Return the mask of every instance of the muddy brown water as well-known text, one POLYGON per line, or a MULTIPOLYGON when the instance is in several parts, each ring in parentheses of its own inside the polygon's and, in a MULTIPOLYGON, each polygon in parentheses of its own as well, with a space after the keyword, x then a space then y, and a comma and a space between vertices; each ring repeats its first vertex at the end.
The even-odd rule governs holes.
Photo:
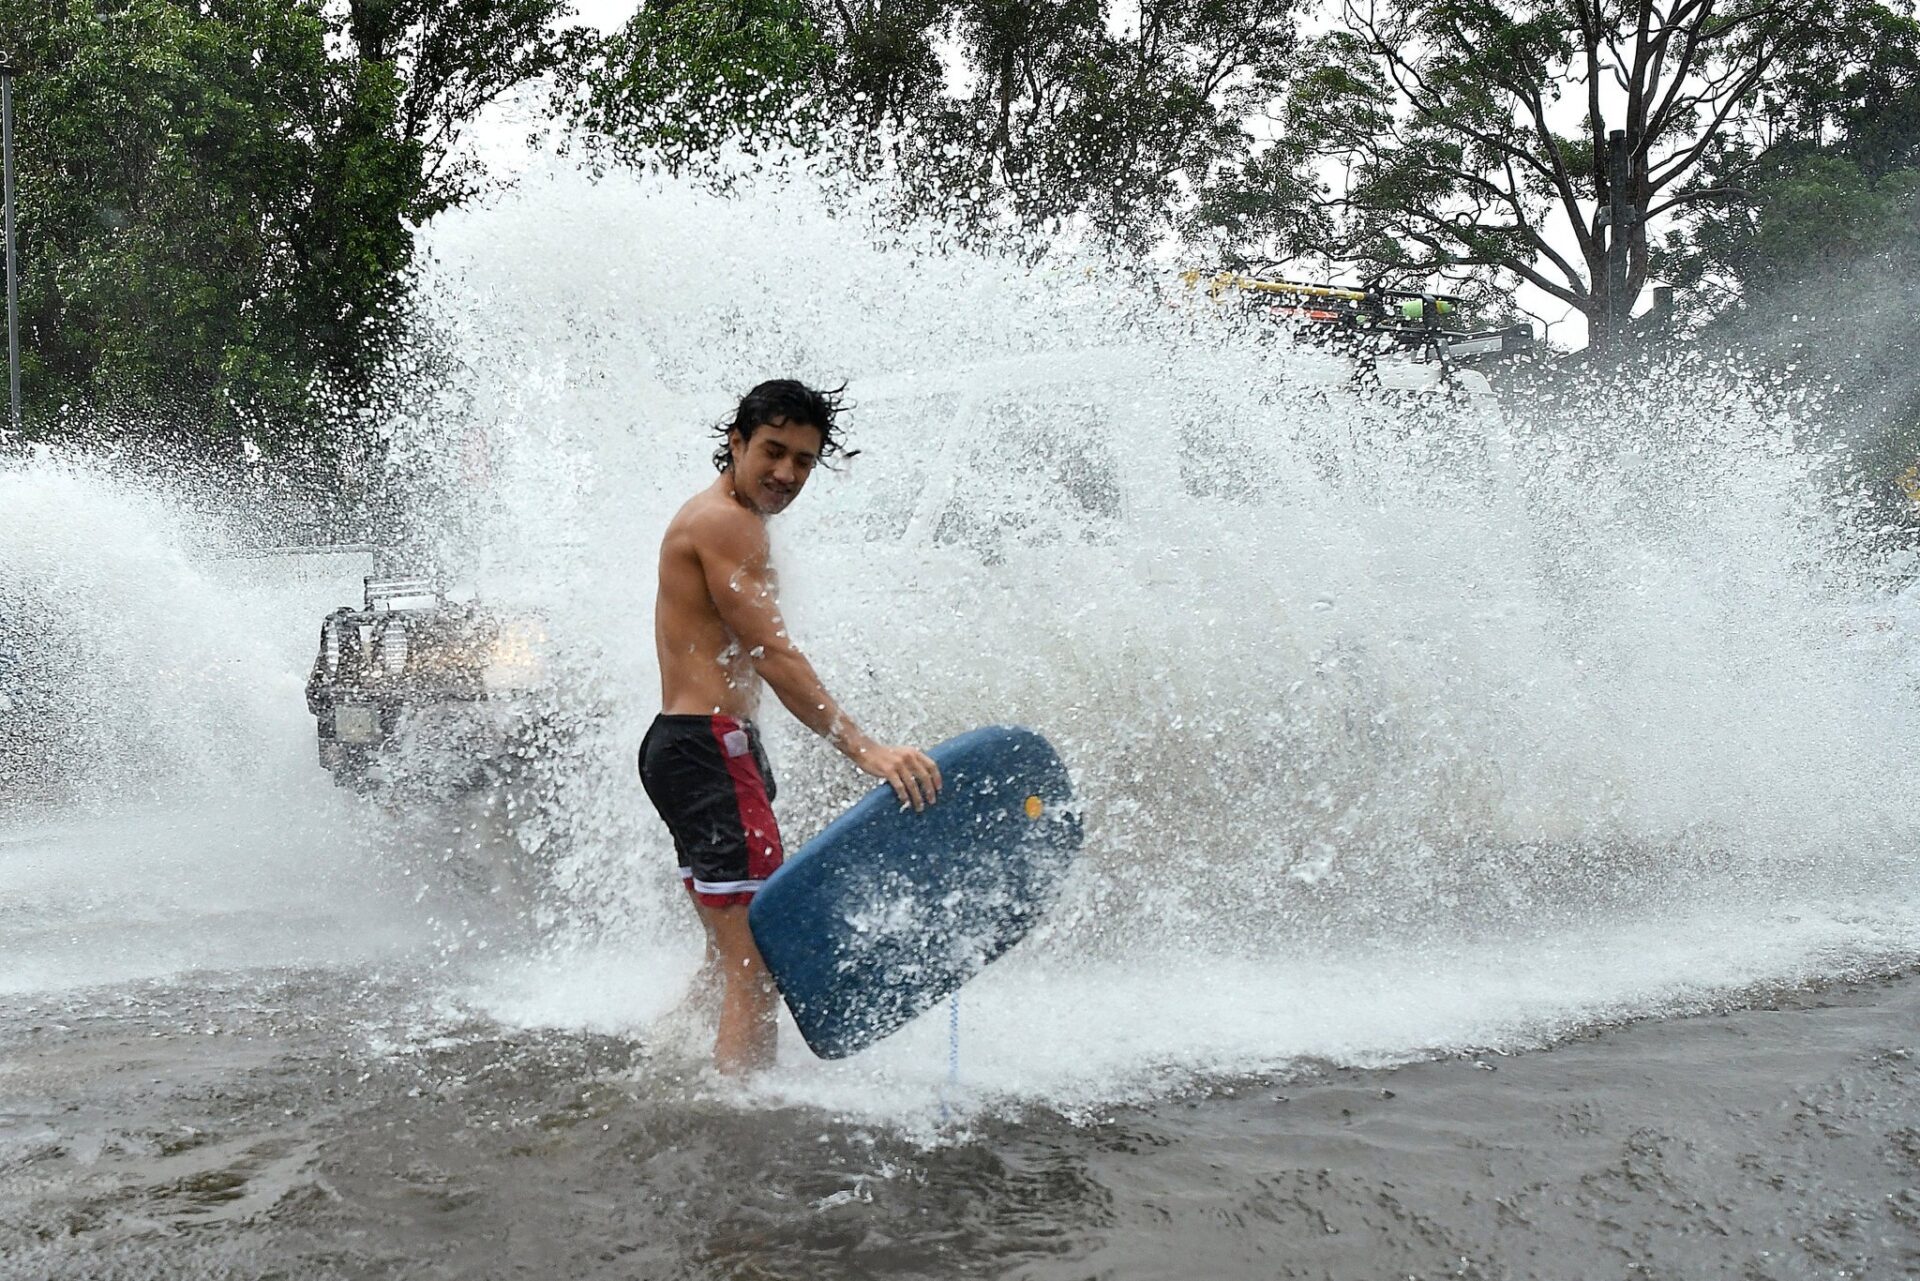
POLYGON ((439 1007, 420 989, 365 973, 306 971, 229 981, 206 977, 0 1003, 0 1269, 5 1278, 1022 1278, 1045 1281, 1091 1278, 1900 1278, 1920 1275, 1920 978, 1907 975, 1770 995, 1739 1009, 1616 1027, 1531 1053, 1446 1058, 1382 1071, 1303 1066, 1288 1074, 1235 1080, 1150 1105, 1070 1117, 1030 1106, 913 1134, 727 1094, 698 1071, 627 1038, 517 1031, 439 1007))

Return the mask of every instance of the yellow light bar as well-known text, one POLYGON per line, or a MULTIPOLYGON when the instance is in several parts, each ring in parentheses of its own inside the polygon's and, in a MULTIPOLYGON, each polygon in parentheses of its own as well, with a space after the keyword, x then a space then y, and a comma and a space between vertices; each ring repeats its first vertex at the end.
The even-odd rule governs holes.
POLYGON ((1233 289, 1242 289, 1254 292, 1300 297, 1325 298, 1363 303, 1369 299, 1365 291, 1327 286, 1280 281, 1266 281, 1232 272, 1221 272, 1209 277, 1201 270, 1190 270, 1182 273, 1182 279, 1191 288, 1205 280, 1210 294, 1217 295, 1233 289))

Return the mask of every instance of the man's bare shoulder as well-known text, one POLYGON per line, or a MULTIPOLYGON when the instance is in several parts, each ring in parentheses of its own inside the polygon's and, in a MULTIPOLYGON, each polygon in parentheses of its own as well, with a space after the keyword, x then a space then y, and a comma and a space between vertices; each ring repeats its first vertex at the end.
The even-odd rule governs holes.
POLYGON ((755 513, 734 501, 714 486, 697 493, 682 506, 669 524, 666 536, 668 541, 682 541, 693 550, 726 552, 741 556, 764 550, 767 545, 765 522, 755 513))

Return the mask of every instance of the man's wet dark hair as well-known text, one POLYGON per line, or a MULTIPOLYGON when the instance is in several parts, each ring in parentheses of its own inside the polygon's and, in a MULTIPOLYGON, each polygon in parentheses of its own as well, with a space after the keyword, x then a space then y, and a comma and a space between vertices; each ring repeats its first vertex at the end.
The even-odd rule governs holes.
POLYGON ((794 379, 776 379, 760 383, 743 397, 733 417, 718 424, 716 431, 720 442, 712 457, 717 470, 724 472, 731 468, 730 435, 737 431, 743 442, 750 441, 753 432, 760 426, 783 421, 793 425, 816 427, 822 434, 822 444, 818 456, 823 460, 843 451, 849 458, 859 451, 845 451, 836 437, 837 417, 845 407, 842 401, 845 384, 831 390, 815 390, 794 379))

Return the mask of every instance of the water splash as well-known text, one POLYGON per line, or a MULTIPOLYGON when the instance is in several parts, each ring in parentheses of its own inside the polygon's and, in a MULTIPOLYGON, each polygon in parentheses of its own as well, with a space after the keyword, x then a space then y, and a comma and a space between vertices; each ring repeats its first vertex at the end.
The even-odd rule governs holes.
MULTIPOLYGON (((1063 746, 1088 807, 1088 854, 1068 901, 1047 929, 999 972, 1005 1015, 1071 987, 1123 1019, 1139 1064, 1190 1059, 1173 1005, 1186 998, 1144 978, 1172 956, 1194 983, 1230 970, 1239 985, 1390 947, 1471 985, 1461 949, 1586 939, 1549 973, 1600 965, 1626 931, 1669 922, 1668 972, 1568 984, 1561 1012, 1632 1007, 1634 991, 1694 989, 1794 969, 1775 932, 1782 914, 1861 922, 1855 957, 1913 950, 1919 898, 1902 809, 1916 769, 1899 744, 1917 711, 1912 684, 1843 642, 1840 616, 1872 569, 1842 510, 1821 496, 1817 441, 1781 396, 1729 367, 1683 370, 1599 419, 1574 385, 1505 406, 1364 396, 1327 377, 1326 360, 1288 351, 1193 302, 1173 305, 1084 260, 1021 265, 938 250, 935 236, 875 237, 860 218, 823 216, 805 185, 749 189, 727 202, 669 184, 553 173, 433 229, 432 313, 460 368, 441 411, 399 425, 403 458, 463 460, 446 520, 505 592, 534 586, 567 664, 574 730, 552 776, 563 960, 517 971, 514 1009, 568 1020, 568 970, 597 946, 631 958, 636 989, 660 963, 644 940, 688 938, 666 844, 632 777, 631 751, 657 702, 651 643, 652 557, 671 510, 708 477, 704 432, 753 381, 782 374, 848 387, 858 459, 813 487, 774 527, 790 620, 842 702, 883 737, 924 743, 996 719, 1032 723, 1063 746), (1682 944, 1691 929, 1750 939, 1715 967, 1682 944)), ((806 836, 861 789, 842 763, 775 712, 767 724, 791 840, 806 836)), ((1289 1052, 1279 1031, 1236 1041, 1222 1066, 1289 1052)), ((1089 1056, 1063 1014, 1060 1044, 1031 1052, 1050 1063, 1089 1056)), ((1850 952, 1822 932, 1810 973, 1850 952)))
MULTIPOLYGON (((542 613, 559 705, 521 837, 549 878, 529 949, 501 922, 434 901, 434 859, 396 873, 387 856, 420 837, 327 788, 299 695, 315 624, 340 585, 281 592, 227 582, 192 552, 208 518, 170 493, 51 463, 0 474, 0 564, 88 638, 70 652, 99 717, 56 746, 134 798, 246 795, 259 824, 200 848, 169 880, 175 904, 277 849, 240 898, 263 928, 318 900, 334 919, 400 900, 396 936, 441 938, 423 967, 491 938, 510 956, 462 983, 469 1001, 513 1022, 642 1031, 673 1004, 697 951, 667 842, 633 775, 633 751, 658 701, 652 646, 653 555, 671 511, 709 477, 707 428, 767 375, 848 384, 857 461, 820 477, 774 531, 790 621, 832 689, 880 737, 926 743, 987 721, 1021 720, 1061 745, 1086 805, 1088 851, 1061 908, 1034 938, 968 989, 964 1086, 976 1098, 1086 1108, 1313 1056, 1368 1063, 1450 1046, 1520 1043, 1605 1019, 1690 1007, 1727 989, 1910 962, 1920 951, 1920 885, 1903 808, 1919 767, 1901 747, 1920 707, 1896 655, 1846 644, 1842 622, 1876 567, 1817 483, 1819 448, 1790 401, 1726 368, 1693 368, 1594 420, 1586 393, 1567 385, 1506 406, 1362 396, 1333 367, 1079 258, 1028 266, 942 250, 937 233, 876 237, 858 216, 827 217, 806 185, 745 186, 728 202, 670 183, 533 171, 516 191, 429 229, 425 365, 446 371, 388 423, 394 467, 441 562, 498 604, 542 613)), ((945 1076, 946 1030, 935 1017, 847 1064, 813 1065, 796 1046, 766 1095, 897 1117, 931 1106, 945 1076)), ((769 706, 766 727, 791 844, 861 792, 862 779, 769 706)), ((335 962, 361 953, 352 933, 318 928, 300 948, 238 947, 219 963, 335 962)), ((98 868, 108 882, 139 866, 130 845, 98 868)))
POLYGON ((400 953, 431 964, 475 945, 487 900, 459 878, 468 852, 445 816, 414 824, 369 809, 334 789, 319 768, 302 690, 320 616, 358 585, 365 559, 246 555, 284 514, 257 495, 218 492, 194 476, 134 473, 123 463, 46 450, 0 468, 0 819, 0 994, 69 989, 189 972, 286 965, 344 965, 400 953))

